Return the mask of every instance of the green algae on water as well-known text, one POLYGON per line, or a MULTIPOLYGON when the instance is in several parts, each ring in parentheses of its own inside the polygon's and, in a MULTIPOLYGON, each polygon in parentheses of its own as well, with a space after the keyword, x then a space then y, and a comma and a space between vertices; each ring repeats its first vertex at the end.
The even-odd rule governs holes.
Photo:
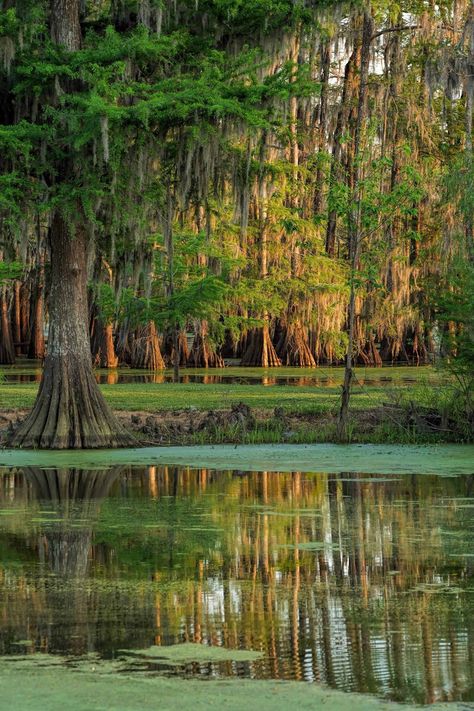
POLYGON ((0 450, 0 467, 18 467, 35 466, 41 468, 57 467, 92 468, 107 468, 118 464, 185 466, 227 470, 289 472, 294 471, 336 473, 344 472, 381 474, 385 476, 393 474, 433 474, 449 476, 474 473, 474 445, 349 445, 317 444, 313 445, 232 445, 180 447, 152 447, 136 449, 112 450, 53 451, 43 450, 0 450))
MULTIPOLYGON (((244 707, 261 711, 285 711, 296 708, 302 711, 316 711, 322 707, 326 711, 414 711, 417 707, 388 702, 363 694, 341 692, 315 684, 305 684, 301 682, 261 681, 242 679, 204 681, 125 673, 117 674, 117 663, 88 659, 84 665, 67 666, 65 660, 44 654, 34 654, 26 666, 22 663, 0 661, 0 695, 4 707, 21 711, 37 711, 42 708, 51 711, 172 711, 208 711, 214 709, 221 711, 241 711, 244 707)), ((434 711, 457 711, 461 705, 450 703, 429 706, 434 711)))
POLYGON ((168 646, 152 646, 146 649, 136 650, 121 650, 125 655, 137 656, 149 659, 158 660, 169 665, 181 665, 195 662, 202 663, 213 662, 217 663, 228 662, 250 662, 255 661, 263 657, 263 653, 251 650, 230 649, 216 646, 208 646, 203 644, 193 643, 184 643, 168 646))

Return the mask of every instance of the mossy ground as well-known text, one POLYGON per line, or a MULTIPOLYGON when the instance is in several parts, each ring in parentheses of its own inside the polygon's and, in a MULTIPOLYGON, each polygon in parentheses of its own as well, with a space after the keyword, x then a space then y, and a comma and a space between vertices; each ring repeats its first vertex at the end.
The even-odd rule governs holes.
MULTIPOLYGON (((10 660, 3 658, 0 664, 0 691, 3 707, 17 711, 37 711, 44 708, 53 711, 185 711, 216 709, 223 711, 240 711, 244 708, 270 711, 291 709, 337 711, 386 711, 401 709, 412 711, 415 707, 387 702, 362 694, 344 693, 318 685, 298 682, 261 681, 243 679, 235 680, 203 680, 172 678, 123 673, 117 674, 117 663, 91 660, 75 666, 46 655, 38 654, 29 658, 10 660)), ((459 709, 457 704, 429 706, 435 709, 459 709)))

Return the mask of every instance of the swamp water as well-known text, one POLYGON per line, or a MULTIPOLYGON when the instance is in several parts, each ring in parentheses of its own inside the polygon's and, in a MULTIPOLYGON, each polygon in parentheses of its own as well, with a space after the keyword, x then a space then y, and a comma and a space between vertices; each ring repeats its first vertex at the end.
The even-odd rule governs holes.
MULTIPOLYGON (((61 458, 30 467, 34 454, 17 453, 21 466, 0 468, 0 667, 42 660, 43 669, 80 660, 104 660, 119 678, 121 674, 197 678, 234 678, 294 680, 321 683, 346 692, 355 691, 404 702, 458 701, 470 709, 474 696, 474 448, 388 448, 397 466, 384 459, 383 448, 351 448, 335 467, 339 447, 272 448, 286 470, 290 459, 296 471, 262 471, 261 459, 271 461, 266 448, 216 448, 207 469, 204 465, 205 451, 179 450, 196 468, 158 463, 151 466, 123 463, 94 469, 87 460, 73 468, 60 465, 61 458), (327 471, 305 471, 314 452, 321 452, 327 471), (220 461, 232 452, 231 462, 241 457, 242 468, 225 469, 220 461), (400 456, 406 451, 406 474, 400 456), (415 465, 409 467, 411 449, 415 465)), ((163 450, 157 460, 179 462, 178 450, 163 450)), ((3 452, 0 465, 9 459, 3 452)))
MULTIPOLYGON (((323 366, 315 368, 296 368, 284 367, 275 369, 236 367, 202 369, 184 368, 180 371, 179 382, 186 384, 198 383, 208 385, 248 385, 314 387, 330 388, 343 384, 344 370, 340 367, 323 366)), ((442 383, 447 379, 431 367, 397 366, 387 366, 382 368, 369 368, 359 367, 355 369, 357 380, 354 386, 391 387, 403 388, 419 383, 434 385, 442 383)), ((166 370, 152 371, 121 368, 114 370, 96 370, 95 376, 98 383, 105 385, 127 384, 172 383, 174 378, 172 371, 166 370)), ((23 366, 4 366, 1 370, 2 381, 6 384, 23 384, 40 382, 42 373, 41 365, 33 366, 27 361, 23 366)))

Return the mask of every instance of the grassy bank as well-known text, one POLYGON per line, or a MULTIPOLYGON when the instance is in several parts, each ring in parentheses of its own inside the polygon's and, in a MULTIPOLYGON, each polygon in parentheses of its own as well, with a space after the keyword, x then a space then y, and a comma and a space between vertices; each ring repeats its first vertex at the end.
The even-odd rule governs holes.
MULTIPOLYGON (((120 410, 153 412, 174 410, 192 407, 201 410, 225 408, 237 403, 243 402, 253 408, 269 410, 278 406, 290 411, 310 413, 327 412, 336 407, 340 393, 340 386, 319 388, 312 386, 280 386, 272 388, 261 385, 236 385, 188 383, 147 383, 143 384, 127 383, 128 384, 104 385, 100 386, 105 398, 114 409, 120 410)), ((2 408, 22 409, 32 407, 38 387, 38 383, 13 384, 5 383, 1 385, 2 408)), ((354 391, 353 405, 355 409, 361 409, 380 404, 387 395, 387 389, 382 387, 372 387, 366 390, 354 391)))
MULTIPOLYGON (((190 408, 201 410, 227 408, 237 403, 242 402, 253 408, 269 410, 279 407, 289 412, 314 413, 330 412, 338 406, 341 388, 339 382, 323 385, 280 385, 272 387, 263 384, 175 383, 137 383, 101 384, 101 389, 106 399, 114 409, 120 410, 153 412, 190 408)), ((2 409, 23 409, 32 407, 38 388, 38 382, 12 383, 7 381, 0 384, 1 400, 2 409)), ((380 385, 374 372, 374 384, 355 385, 353 392, 352 407, 356 410, 364 410, 381 405, 385 401, 393 399, 394 394, 389 385, 380 385)), ((399 383, 396 387, 396 393, 410 393, 411 398, 418 398, 425 387, 423 378, 414 379, 409 383, 399 383)), ((299 376, 299 371, 293 370, 293 377, 299 376)), ((212 371, 213 375, 218 371, 212 371)))
MULTIPOLYGON (((342 369, 317 370, 281 369, 275 370, 226 368, 221 370, 185 370, 185 376, 208 377, 208 382, 122 382, 100 385, 103 394, 113 409, 119 413, 125 425, 135 432, 141 442, 156 444, 218 444, 226 442, 248 444, 273 443, 310 443, 335 441, 336 423, 341 391, 342 369), (241 382, 221 383, 211 382, 214 376, 236 377, 240 373, 241 382), (233 416, 231 411, 239 405, 249 408, 252 416, 233 416), (298 378, 300 384, 272 384, 272 378, 298 378), (308 377, 313 378, 309 384, 303 381, 308 377), (212 412, 210 419, 203 414, 212 412), (318 384, 314 378, 325 380, 318 384)), ((472 440, 472 434, 458 427, 444 415, 430 416, 452 397, 451 385, 431 368, 384 368, 380 369, 358 369, 351 402, 350 436, 352 442, 395 443, 428 443, 472 440)), ((39 382, 12 382, 5 378, 0 385, 1 401, 0 415, 21 416, 33 405, 39 382)), ((32 374, 35 370, 20 369, 5 370, 5 374, 32 374)), ((125 371, 118 374, 146 376, 146 371, 125 371)))

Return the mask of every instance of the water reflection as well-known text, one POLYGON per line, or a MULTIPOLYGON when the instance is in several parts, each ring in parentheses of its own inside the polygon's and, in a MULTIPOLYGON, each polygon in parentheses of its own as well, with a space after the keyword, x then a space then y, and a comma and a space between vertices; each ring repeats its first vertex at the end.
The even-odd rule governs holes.
POLYGON ((120 470, 107 472, 103 470, 59 469, 44 470, 37 468, 26 468, 23 475, 31 488, 31 494, 40 504, 38 522, 46 524, 38 539, 38 552, 40 561, 47 563, 51 573, 64 579, 69 578, 82 579, 87 573, 92 536, 92 528, 99 511, 101 501, 108 493, 114 481, 120 475, 120 470))
MULTIPOLYGON (((342 370, 323 370, 319 375, 269 375, 262 370, 262 374, 256 374, 256 369, 252 369, 252 374, 246 374, 243 368, 242 373, 229 375, 218 372, 192 373, 182 372, 179 378, 179 382, 185 384, 197 383, 211 385, 219 384, 228 385, 262 385, 266 386, 327 387, 333 387, 339 385, 342 379, 342 370)), ((160 384, 173 382, 173 374, 167 371, 145 371, 138 373, 125 370, 111 370, 107 371, 96 372, 95 378, 98 383, 106 385, 125 384, 160 384)), ((358 375, 357 384, 378 387, 387 386, 391 387, 411 385, 419 381, 419 374, 408 374, 401 377, 394 377, 390 375, 371 375, 364 377, 358 375)), ((3 382, 15 384, 38 382, 41 380, 41 371, 16 373, 12 367, 2 374, 3 382)), ((440 382, 440 378, 430 375, 430 383, 440 382)))
POLYGON ((113 471, 8 471, 1 478, 0 547, 3 561, 0 574, 0 647, 3 653, 37 650, 82 653, 95 650, 110 657, 122 649, 189 641, 264 651, 264 660, 240 666, 189 665, 188 673, 236 674, 324 682, 343 689, 366 691, 396 699, 422 701, 474 699, 474 512, 473 477, 394 476, 252 473, 150 467, 113 471))

